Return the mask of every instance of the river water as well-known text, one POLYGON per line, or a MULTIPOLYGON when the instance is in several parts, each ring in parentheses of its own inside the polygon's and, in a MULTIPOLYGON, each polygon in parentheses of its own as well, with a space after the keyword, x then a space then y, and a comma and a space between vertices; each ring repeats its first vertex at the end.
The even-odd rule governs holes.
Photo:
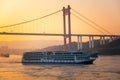
POLYGON ((21 58, 23 57, 16 55, 11 55, 10 58, 1 58, 0 56, 0 80, 32 80, 120 80, 120 56, 101 56, 94 62, 95 63, 90 65, 72 64, 33 64, 25 65, 21 63, 21 58))

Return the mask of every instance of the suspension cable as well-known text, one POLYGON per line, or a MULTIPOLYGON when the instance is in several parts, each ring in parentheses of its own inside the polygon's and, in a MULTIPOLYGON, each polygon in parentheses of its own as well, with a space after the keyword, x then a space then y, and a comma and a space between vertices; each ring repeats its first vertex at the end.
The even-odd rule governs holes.
POLYGON ((83 19, 76 15, 72 13, 70 13, 78 19, 89 25, 89 26, 102 33, 105 34, 103 31, 95 27, 83 19))
POLYGON ((48 17, 61 11, 63 10, 59 10, 57 11, 52 13, 38 18, 26 21, 25 21, 18 23, 9 25, 1 26, 0 27, 1 28, 11 27, 24 24, 32 22, 38 20, 48 17))
POLYGON ((110 34, 113 34, 107 30, 95 22, 91 20, 85 16, 73 9, 71 10, 73 11, 79 15, 87 20, 92 23, 96 26, 97 26, 101 29, 110 34))

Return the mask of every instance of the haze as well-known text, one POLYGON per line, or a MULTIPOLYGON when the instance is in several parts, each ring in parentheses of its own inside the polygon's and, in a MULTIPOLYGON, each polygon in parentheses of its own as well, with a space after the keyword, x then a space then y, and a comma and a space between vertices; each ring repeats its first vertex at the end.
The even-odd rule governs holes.
MULTIPOLYGON (((119 29, 120 25, 119 20, 120 22, 120 0, 0 0, 0 26, 10 25, 13 24, 29 20, 44 16, 45 15, 46 15, 59 10, 63 8, 63 6, 67 7, 67 5, 69 5, 74 9, 88 18, 92 20, 98 24, 102 26, 113 34, 120 34, 119 29)), ((47 33, 63 33, 63 15, 61 11, 60 13, 56 14, 44 19, 33 22, 26 24, 12 27, 4 28, 0 28, 0 32, 28 32, 47 33)), ((88 25, 71 15, 71 21, 72 33, 79 34, 103 34, 98 31, 92 28, 88 25)), ((6 41, 25 40, 58 40, 62 41, 64 39, 61 37, 42 37, 36 36, 38 37, 28 36, 6 36, 0 35, 0 41, 6 41)), ((71 13, 73 13, 72 10, 71 13)), ((75 40, 74 38, 73 40, 75 40)))

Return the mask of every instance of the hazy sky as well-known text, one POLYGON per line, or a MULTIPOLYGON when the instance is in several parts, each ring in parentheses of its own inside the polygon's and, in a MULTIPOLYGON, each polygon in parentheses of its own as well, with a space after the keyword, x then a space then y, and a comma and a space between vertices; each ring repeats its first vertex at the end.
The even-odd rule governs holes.
MULTIPOLYGON (((68 4, 69 5, 77 11, 103 27, 113 34, 120 34, 119 27, 120 29, 120 0, 0 0, 0 26, 10 25, 12 24, 21 22, 37 18, 62 9, 64 5, 66 8, 68 4)), ((63 33, 63 16, 62 11, 59 13, 54 15, 47 18, 42 19, 37 21, 22 25, 6 28, 0 28, 0 31, 3 32, 30 32, 49 33, 63 33)), ((81 21, 72 15, 72 14, 76 14, 71 10, 71 21, 72 33, 81 34, 81 33, 92 34, 103 34, 101 33, 93 28, 92 28, 87 24, 81 21)), ((24 36, 26 37, 16 36, 0 36, 0 40, 22 40, 27 39, 25 40, 34 39, 38 39, 38 37, 30 37, 24 36)), ((39 39, 52 39, 49 37, 39 37, 39 39)), ((61 40, 63 39, 61 38, 60 38, 61 40)), ((55 37, 54 39, 56 39, 55 37)))

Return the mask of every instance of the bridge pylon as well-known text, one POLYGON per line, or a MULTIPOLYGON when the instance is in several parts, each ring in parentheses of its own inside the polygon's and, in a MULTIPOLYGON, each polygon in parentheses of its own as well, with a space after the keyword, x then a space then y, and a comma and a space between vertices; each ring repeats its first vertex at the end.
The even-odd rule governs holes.
POLYGON ((63 25, 64 39, 64 50, 71 50, 71 23, 70 10, 71 9, 69 5, 68 6, 67 8, 63 7, 63 25), (66 16, 68 16, 68 28, 67 30, 66 27, 66 16), (68 41, 69 43, 67 47, 67 39, 68 37, 68 41), (68 30, 68 33, 67 31, 68 30))

